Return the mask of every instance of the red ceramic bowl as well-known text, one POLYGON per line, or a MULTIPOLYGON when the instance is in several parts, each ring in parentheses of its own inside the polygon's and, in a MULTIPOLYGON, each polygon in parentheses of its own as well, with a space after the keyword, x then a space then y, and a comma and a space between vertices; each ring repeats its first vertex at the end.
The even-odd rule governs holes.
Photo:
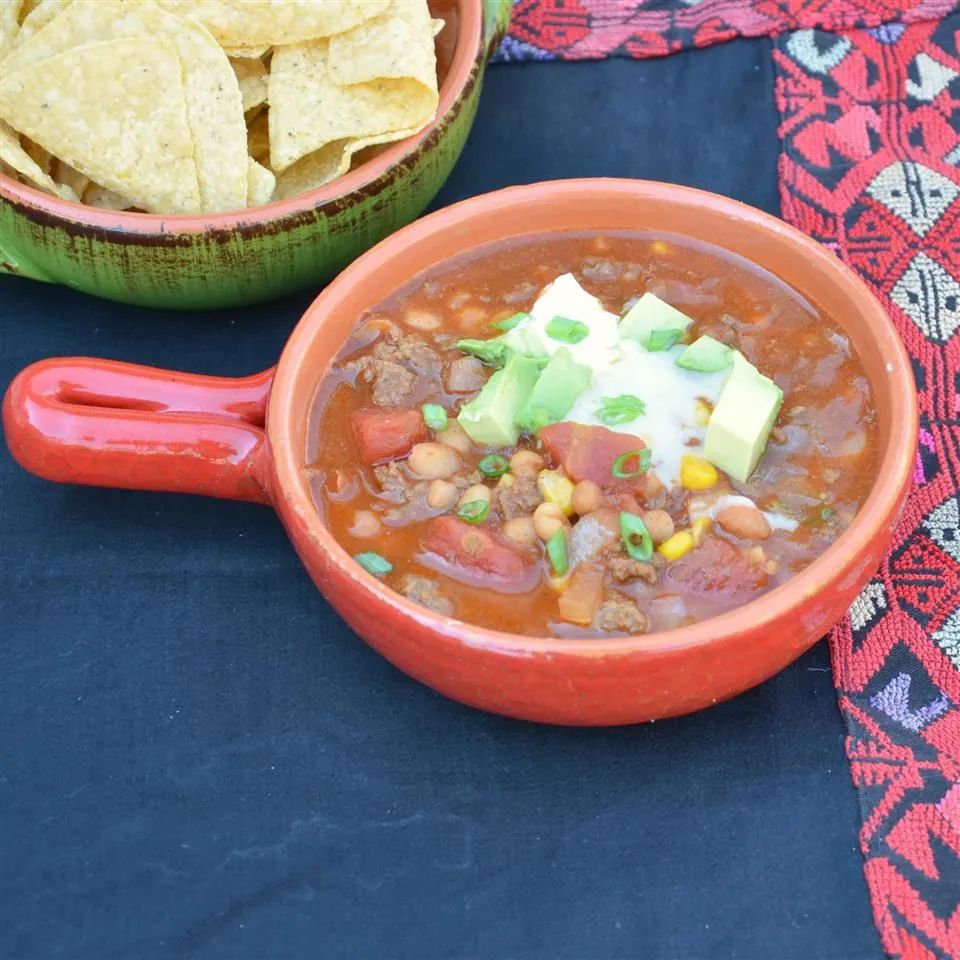
POLYGON ((916 402, 908 358, 887 315, 860 280, 831 253, 779 220, 729 199, 672 185, 620 180, 555 181, 508 189, 454 205, 404 228, 357 260, 317 297, 292 334, 275 369, 241 380, 211 378, 88 359, 57 359, 38 363, 16 376, 2 407, 7 441, 15 458, 28 470, 51 480, 130 488, 189 492, 269 503, 276 508, 314 582, 355 631, 399 668, 457 701, 510 716, 560 724, 599 725, 634 723, 695 711, 733 696, 775 674, 818 640, 844 613, 879 565, 906 498, 916 446, 916 402), (818 305, 845 329, 865 366, 877 408, 880 466, 869 498, 849 528, 812 566, 757 601, 702 623, 651 636, 596 640, 536 638, 492 631, 434 614, 390 590, 358 566, 334 539, 314 507, 303 471, 309 409, 319 381, 358 317, 416 274, 455 254, 506 238, 591 228, 628 230, 639 225, 716 244, 765 267, 818 305))

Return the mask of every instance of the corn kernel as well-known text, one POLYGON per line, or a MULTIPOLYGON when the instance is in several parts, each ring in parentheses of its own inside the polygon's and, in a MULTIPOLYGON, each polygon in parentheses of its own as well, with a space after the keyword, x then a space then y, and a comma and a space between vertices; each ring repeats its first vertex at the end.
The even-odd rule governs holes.
POLYGON ((555 470, 541 470, 538 475, 538 489, 545 502, 558 505, 565 515, 569 516, 573 514, 572 497, 574 485, 566 476, 555 470))
POLYGON ((663 256, 667 255, 671 252, 671 248, 669 244, 663 241, 658 240, 651 243, 650 248, 653 253, 659 256, 663 256))
POLYGON ((680 558, 692 550, 695 545, 693 535, 688 531, 684 530, 676 533, 658 547, 658 551, 663 557, 669 561, 674 561, 680 558))
POLYGON ((715 467, 704 459, 691 455, 687 455, 682 458, 681 467, 681 485, 688 490, 703 490, 714 486, 718 480, 718 475, 715 467))
POLYGON ((694 407, 694 420, 696 425, 700 427, 707 427, 712 413, 712 408, 709 402, 701 398, 697 398, 694 407))
POLYGON ((695 546, 700 546, 712 528, 712 520, 708 517, 700 517, 691 523, 691 532, 695 546))

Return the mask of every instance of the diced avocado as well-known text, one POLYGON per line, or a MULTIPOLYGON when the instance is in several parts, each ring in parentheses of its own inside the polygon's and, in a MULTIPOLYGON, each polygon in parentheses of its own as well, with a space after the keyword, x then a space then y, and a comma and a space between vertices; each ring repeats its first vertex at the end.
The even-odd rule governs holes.
POLYGON ((461 409, 457 419, 460 424, 475 443, 486 445, 507 446, 516 443, 520 432, 515 419, 525 405, 538 379, 540 367, 536 360, 511 354, 502 369, 493 374, 476 397, 461 409))
POLYGON ((676 364, 683 368, 698 372, 711 373, 725 369, 732 364, 733 349, 709 336, 705 335, 700 337, 677 357, 676 364))
POLYGON ((534 433, 545 425, 560 421, 569 410, 580 393, 589 385, 592 373, 589 367, 576 363, 568 349, 561 348, 549 359, 517 420, 519 426, 524 432, 534 433))
POLYGON ((521 356, 536 357, 546 356, 550 353, 543 329, 531 316, 524 320, 508 331, 499 339, 510 349, 521 356))
POLYGON ((738 481, 746 482, 764 453, 772 427, 783 401, 783 391, 771 380, 763 375, 738 352, 734 352, 731 372, 708 422, 703 457, 738 481))
POLYGON ((648 291, 633 305, 619 323, 619 332, 621 337, 635 340, 648 349, 650 334, 654 331, 676 330, 685 331, 692 322, 691 318, 648 291))

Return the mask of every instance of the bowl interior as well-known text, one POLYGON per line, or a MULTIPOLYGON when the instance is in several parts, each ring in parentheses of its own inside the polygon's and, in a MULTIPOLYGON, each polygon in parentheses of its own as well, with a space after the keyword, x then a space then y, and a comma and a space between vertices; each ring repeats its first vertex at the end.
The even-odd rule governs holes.
MULTIPOLYGON (((813 564, 783 585, 750 604, 705 622, 642 638, 645 648, 701 643, 737 625, 746 610, 751 623, 780 618, 841 574, 848 558, 879 529, 887 527, 909 479, 915 445, 916 403, 909 360, 884 310, 861 281, 830 252, 780 220, 732 200, 683 187, 625 180, 560 181, 512 188, 468 200, 409 225, 358 259, 313 301, 282 355, 270 403, 268 429, 282 491, 315 544, 336 563, 355 564, 333 539, 314 508, 303 472, 310 405, 322 376, 359 317, 419 273, 448 258, 489 244, 514 238, 592 229, 661 231, 715 244, 768 270, 829 315, 849 336, 872 384, 880 453, 878 476, 867 502, 846 532, 813 564)), ((565 650, 588 643, 594 651, 622 649, 641 640, 559 641, 500 634, 467 625, 462 633, 478 636, 478 642, 498 642, 520 647, 560 644, 565 650)), ((367 577, 369 591, 422 622, 426 612, 367 577)), ((441 625, 446 619, 427 613, 441 625)))
POLYGON ((236 211, 198 215, 166 215, 107 210, 68 201, 31 187, 0 172, 0 198, 27 205, 71 222, 136 233, 194 233, 212 229, 226 229, 253 222, 268 222, 314 208, 360 189, 379 178, 416 151, 435 130, 472 80, 475 67, 483 56, 483 5, 477 0, 429 0, 430 11, 446 24, 436 38, 438 73, 440 84, 438 109, 434 121, 418 134, 386 146, 342 176, 322 186, 290 198, 236 211))

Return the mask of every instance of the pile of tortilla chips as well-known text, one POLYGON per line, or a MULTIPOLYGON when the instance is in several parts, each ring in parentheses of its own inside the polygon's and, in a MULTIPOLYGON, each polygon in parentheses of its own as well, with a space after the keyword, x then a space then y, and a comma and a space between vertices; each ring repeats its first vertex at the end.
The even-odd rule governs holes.
POLYGON ((413 135, 434 120, 438 98, 434 37, 442 22, 433 20, 424 0, 0 0, 0 170, 36 188, 94 206, 171 215, 233 210, 295 195, 339 177, 373 147, 413 135))

